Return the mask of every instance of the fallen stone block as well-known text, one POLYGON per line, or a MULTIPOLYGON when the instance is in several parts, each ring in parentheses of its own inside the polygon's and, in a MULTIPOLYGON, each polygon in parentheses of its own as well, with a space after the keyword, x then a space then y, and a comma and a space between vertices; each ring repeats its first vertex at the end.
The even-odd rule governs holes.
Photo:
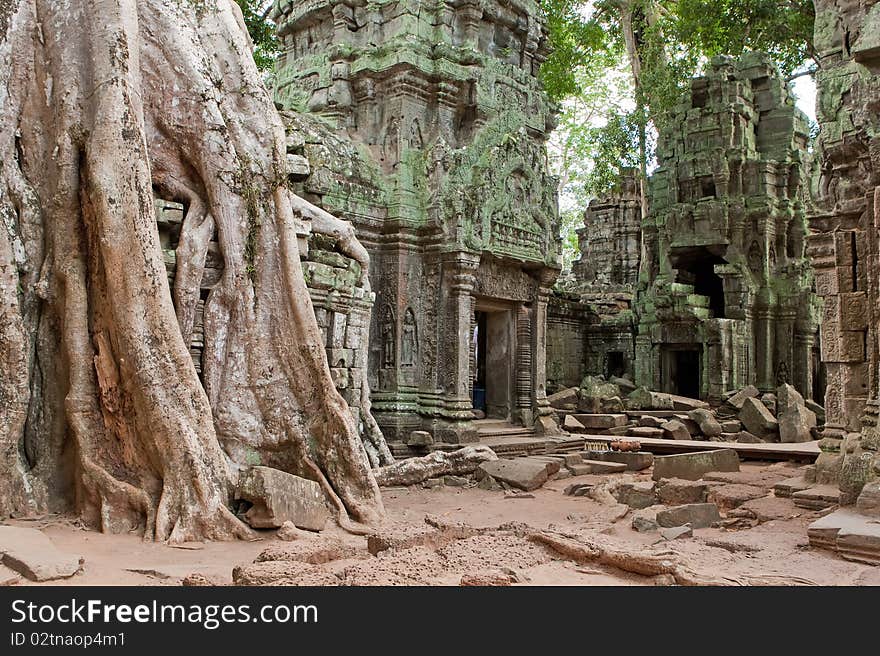
POLYGON ((447 475, 443 477, 443 482, 445 486, 452 487, 466 487, 470 482, 467 478, 460 476, 451 475, 447 475))
POLYGON ((35 529, 10 526, 0 526, 0 560, 5 566, 32 581, 42 582, 71 577, 81 570, 85 561, 82 557, 60 551, 44 533, 35 529))
POLYGON ((662 425, 663 435, 663 439, 682 440, 691 440, 692 436, 683 422, 675 419, 666 422, 662 425))
POLYGON ((671 394, 670 397, 673 403, 673 409, 676 410, 690 411, 698 409, 708 409, 709 405, 707 402, 697 399, 671 394))
POLYGON ((767 440, 771 440, 778 432, 779 425, 777 420, 766 406, 760 401, 754 398, 747 398, 744 402, 742 408, 739 413, 739 420, 742 422, 744 429, 762 439, 767 440))
POLYGON ((751 398, 755 398, 760 395, 760 391, 754 385, 748 385, 731 396, 727 399, 726 403, 730 405, 737 410, 741 410, 746 400, 751 398))
POLYGON ((656 429, 660 428, 665 421, 661 418, 649 415, 643 415, 638 418, 638 426, 641 427, 655 428, 656 429))
POLYGON ((710 527, 721 519, 717 506, 712 503, 694 503, 663 510, 657 513, 657 522, 660 527, 669 528, 688 524, 694 529, 710 527))
POLYGON ((563 429, 568 432, 573 433, 582 433, 586 432, 585 426, 577 419, 572 415, 566 415, 563 421, 563 429))
POLYGON ((742 429, 742 423, 738 420, 735 419, 731 420, 727 420, 719 422, 723 433, 739 433, 742 429))
POLYGON ((739 459, 737 453, 732 449, 719 449, 717 450, 660 456, 655 456, 653 476, 654 480, 659 480, 665 478, 679 478, 689 480, 699 480, 705 473, 720 471, 724 472, 739 471, 739 459))
POLYGON ((768 492, 764 489, 753 486, 738 484, 714 485, 708 490, 707 501, 711 503, 715 503, 720 509, 729 510, 738 507, 748 501, 766 496, 768 492))
POLYGON ((532 461, 542 463, 544 464, 547 471, 548 476, 551 476, 559 472, 565 462, 561 459, 554 458, 551 456, 529 456, 525 459, 532 461))
POLYGON ((552 394, 547 397, 547 399, 552 407, 559 409, 573 404, 577 404, 579 399, 577 387, 571 387, 552 394))
POLYGON ((668 394, 653 392, 644 387, 639 387, 628 395, 625 405, 628 410, 674 410, 675 408, 672 397, 668 394))
POLYGON ((791 406, 779 414, 779 418, 778 422, 780 441, 786 443, 798 443, 812 441, 813 439, 811 432, 817 425, 817 419, 815 413, 808 410, 803 404, 791 406))
POLYGON ((756 519, 759 523, 763 523, 774 520, 787 519, 801 515, 801 511, 795 508, 790 500, 771 496, 767 496, 747 501, 738 507, 737 511, 746 513, 750 516, 756 519))
POLYGON ((628 471, 640 471, 652 466, 655 457, 652 453, 640 451, 598 451, 590 450, 582 453, 581 456, 584 459, 597 461, 623 463, 628 471))
POLYGON ((637 387, 634 382, 633 382, 627 378, 621 377, 610 377, 609 382, 617 386, 622 394, 627 394, 635 390, 637 387))
POLYGON ((603 474, 620 473, 626 470, 626 464, 622 463, 591 460, 584 460, 582 464, 590 469, 585 473, 596 474, 603 474))
POLYGON ((673 478, 669 479, 662 479, 657 484, 657 496, 662 504, 673 506, 697 503, 702 503, 706 501, 710 484, 704 481, 699 480, 695 481, 673 478))
POLYGON ((723 431, 722 426, 717 420, 712 412, 704 408, 698 408, 688 413, 689 418, 695 422, 698 426, 700 431, 707 437, 715 437, 720 435, 723 431))
MULTIPOLYGON (((642 427, 630 427, 626 435, 637 438, 645 438, 662 439, 664 435, 664 431, 662 428, 642 427)), ((662 424, 667 422, 660 422, 662 424)))
POLYGON ((659 533, 662 538, 668 541, 689 537, 693 537, 693 527, 686 523, 685 525, 668 528, 663 528, 659 530, 659 533))
POLYGON ((638 532, 648 532, 657 530, 659 527, 657 523, 656 518, 652 518, 639 515, 633 515, 631 527, 638 532))
POLYGON ((614 493, 615 498, 620 502, 634 509, 643 509, 656 505, 657 499, 654 488, 654 483, 649 481, 628 483, 619 486, 614 493))
POLYGON ((813 510, 820 510, 840 504, 840 493, 839 488, 835 485, 814 485, 807 489, 791 493, 791 497, 796 506, 813 510))
POLYGON ((245 515, 246 520, 253 528, 278 528, 287 520, 299 528, 318 531, 323 529, 330 516, 323 491, 318 483, 270 467, 256 466, 248 469, 241 474, 236 491, 236 498, 245 500, 253 504, 245 515))
POLYGON ((772 393, 764 393, 760 398, 761 403, 768 409, 773 416, 776 416, 778 412, 777 399, 776 395, 772 393))
POLYGON ((880 563, 880 527, 875 518, 861 514, 849 508, 841 508, 811 523, 806 530, 811 546, 838 551, 843 558, 875 565, 880 563))
POLYGON ((880 517, 880 481, 874 479, 864 485, 857 499, 856 506, 857 510, 863 514, 876 517, 880 517))
POLYGON ((484 474, 490 476, 499 481, 526 491, 530 491, 540 488, 548 479, 549 474, 545 463, 521 458, 513 460, 501 459, 481 463, 477 469, 484 474))
POLYGON ((818 424, 822 426, 825 422, 826 416, 824 407, 820 405, 811 399, 806 399, 804 402, 806 408, 812 411, 816 415, 818 424))
POLYGON ((677 414, 672 418, 682 423, 688 431, 691 437, 698 437, 702 434, 698 423, 690 418, 687 414, 677 414))
POLYGON ((628 417, 624 414, 578 414, 573 416, 578 422, 582 424, 587 431, 596 430, 600 430, 625 426, 628 422, 628 417))
POLYGON ((842 557, 848 560, 874 565, 880 564, 880 524, 870 521, 867 517, 865 521, 859 524, 842 528, 837 536, 836 545, 838 551, 842 557))

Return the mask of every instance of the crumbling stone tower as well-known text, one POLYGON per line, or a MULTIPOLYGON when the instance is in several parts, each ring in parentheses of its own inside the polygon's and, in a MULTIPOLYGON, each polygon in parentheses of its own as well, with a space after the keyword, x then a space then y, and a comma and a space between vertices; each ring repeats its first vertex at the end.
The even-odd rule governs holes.
POLYGON ((810 219, 809 253, 816 271, 816 290, 824 302, 821 325, 822 359, 827 370, 827 390, 825 395, 826 427, 820 445, 823 451, 816 463, 820 482, 840 481, 841 503, 857 503, 863 510, 880 513, 880 485, 876 482, 864 484, 880 476, 880 432, 877 427, 878 407, 878 320, 880 316, 880 268, 878 264, 878 230, 880 226, 880 3, 870 0, 854 3, 831 0, 816 0, 815 46, 820 56, 818 117, 821 129, 817 146, 814 206, 810 219))
POLYGON ((369 365, 374 415, 389 439, 408 442, 414 430, 429 430, 437 441, 462 442, 475 439, 474 412, 548 430, 554 429, 546 396, 545 365, 547 300, 558 272, 559 252, 556 183, 547 168, 545 142, 554 114, 536 76, 547 49, 546 28, 535 1, 475 2, 458 0, 424 3, 384 0, 366 4, 355 0, 278 1, 273 11, 284 50, 278 65, 276 95, 279 105, 313 113, 296 127, 313 172, 300 191, 311 201, 352 222, 371 257, 371 281, 377 297, 371 319, 369 365))
POLYGON ((553 390, 579 385, 584 375, 623 376, 633 379, 635 363, 635 323, 632 306, 639 276, 641 241, 641 200, 634 170, 625 170, 615 190, 592 200, 584 213, 584 226, 578 230, 580 256, 573 262, 570 275, 560 282, 550 302, 548 333, 548 382, 553 390))
POLYGON ((651 213, 643 223, 646 259, 637 307, 638 327, 636 367, 637 382, 650 388, 716 400, 727 390, 753 383, 763 391, 773 391, 782 381, 791 383, 806 397, 813 398, 814 361, 813 354, 817 321, 810 268, 804 256, 806 225, 802 198, 808 127, 806 119, 795 107, 784 80, 762 54, 750 53, 739 59, 715 58, 705 76, 692 81, 691 93, 675 111, 658 144, 659 168, 650 180, 651 213))

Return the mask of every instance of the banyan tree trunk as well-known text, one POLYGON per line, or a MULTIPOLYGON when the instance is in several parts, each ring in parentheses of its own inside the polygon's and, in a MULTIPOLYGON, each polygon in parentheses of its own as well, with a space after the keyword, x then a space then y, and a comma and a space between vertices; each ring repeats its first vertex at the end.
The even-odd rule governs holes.
POLYGON ((347 405, 334 388, 300 266, 290 197, 286 187, 284 130, 255 66, 241 14, 231 0, 0 0, 0 450, 0 515, 72 508, 104 531, 143 531, 146 538, 176 541, 241 537, 249 532, 228 507, 238 467, 262 463, 319 481, 338 510, 341 523, 375 523, 383 514, 382 502, 347 405), (205 300, 203 365, 200 379, 188 350, 208 241, 218 241, 224 266, 222 278, 205 300), (169 288, 153 208, 154 189, 165 199, 183 201, 187 209, 178 245, 174 289, 169 288))

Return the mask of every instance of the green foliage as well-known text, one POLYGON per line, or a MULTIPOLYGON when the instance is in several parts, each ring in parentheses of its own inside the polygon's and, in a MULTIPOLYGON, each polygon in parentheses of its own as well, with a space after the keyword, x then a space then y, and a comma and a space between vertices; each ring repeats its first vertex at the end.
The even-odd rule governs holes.
POLYGON ((265 73, 271 73, 274 69, 278 48, 275 26, 267 17, 266 7, 272 3, 265 0, 236 0, 243 13, 245 23, 254 46, 253 56, 259 70, 265 73))
POLYGON ((767 51, 785 75, 789 75, 814 55, 812 44, 813 28, 815 17, 813 0, 678 0, 670 20, 670 32, 674 40, 706 56, 723 55, 737 55, 747 50, 767 51))

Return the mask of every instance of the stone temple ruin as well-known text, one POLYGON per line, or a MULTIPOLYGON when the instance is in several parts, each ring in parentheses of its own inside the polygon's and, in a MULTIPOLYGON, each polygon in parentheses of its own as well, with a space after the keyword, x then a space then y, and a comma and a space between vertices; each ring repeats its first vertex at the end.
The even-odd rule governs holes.
MULTIPOLYGON (((555 430, 546 396, 545 363, 547 302, 560 267, 556 183, 548 171, 544 142, 554 123, 552 109, 535 76, 547 52, 546 28, 536 4, 528 0, 504 4, 443 3, 418 8, 395 0, 364 5, 351 2, 276 3, 274 14, 283 48, 278 67, 276 97, 282 107, 300 111, 289 115, 292 149, 299 148, 311 164, 311 174, 296 192, 335 215, 351 222, 370 256, 370 280, 376 296, 370 327, 368 366, 373 414, 390 442, 422 447, 431 441, 459 443, 476 440, 475 416, 506 420, 542 431, 555 430)), ((334 289, 327 257, 307 266, 309 284, 334 289)), ((331 367, 340 372, 351 367, 358 354, 345 346, 331 350, 331 367)))
POLYGON ((855 504, 855 513, 843 509, 813 523, 809 529, 811 544, 832 548, 849 557, 877 557, 876 517, 880 511, 880 433, 878 429, 878 337, 876 329, 878 300, 878 228, 880 224, 880 29, 880 4, 817 0, 815 46, 820 55, 818 116, 821 129, 817 147, 817 177, 814 193, 814 211, 810 217, 809 251, 816 270, 816 288, 824 303, 821 326, 822 358, 827 369, 826 423, 820 444, 822 452, 801 485, 814 489, 839 488, 841 504, 855 504))
POLYGON ((572 265, 572 278, 551 299, 548 321, 548 382, 553 390, 578 385, 584 375, 622 376, 635 377, 635 319, 632 308, 639 277, 641 246, 641 201, 635 170, 626 171, 614 193, 592 200, 585 212, 584 226, 578 230, 580 256, 572 265))
POLYGON ((813 353, 817 323, 811 290, 812 274, 805 256, 804 164, 808 134, 807 119, 796 109, 785 84, 764 57, 749 54, 738 60, 716 59, 705 77, 693 79, 690 98, 675 111, 658 144, 659 168, 650 179, 651 212, 643 224, 646 259, 637 306, 638 326, 635 381, 647 387, 697 398, 719 400, 725 391, 753 384, 766 393, 783 383, 791 383, 806 397, 813 397, 813 353))

